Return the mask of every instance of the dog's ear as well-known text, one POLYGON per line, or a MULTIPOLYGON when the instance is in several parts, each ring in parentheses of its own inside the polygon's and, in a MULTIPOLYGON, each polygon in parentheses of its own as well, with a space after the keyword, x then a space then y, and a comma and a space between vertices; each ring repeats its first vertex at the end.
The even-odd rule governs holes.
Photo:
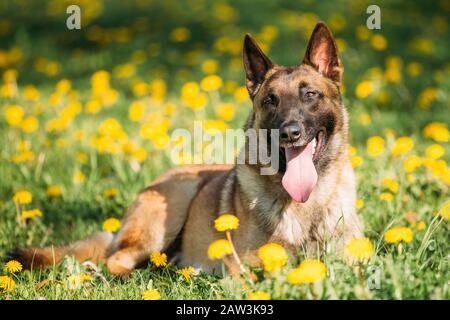
POLYGON ((336 82, 340 86, 343 69, 339 59, 337 45, 331 32, 324 22, 319 22, 315 27, 309 41, 308 46, 303 61, 303 63, 314 67, 317 71, 336 82))
POLYGON ((253 98, 262 82, 264 81, 266 73, 273 67, 273 65, 269 58, 265 55, 250 35, 246 34, 244 42, 243 53, 243 58, 244 66, 246 74, 246 85, 250 95, 253 98))

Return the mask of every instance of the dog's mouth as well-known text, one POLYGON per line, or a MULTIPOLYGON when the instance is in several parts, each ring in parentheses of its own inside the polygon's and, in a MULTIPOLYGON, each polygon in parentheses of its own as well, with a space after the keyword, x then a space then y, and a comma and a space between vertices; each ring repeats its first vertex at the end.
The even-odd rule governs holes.
POLYGON ((299 140, 292 143, 282 145, 285 157, 285 171, 282 180, 282 184, 285 189, 294 200, 298 202, 306 202, 317 183, 318 177, 316 165, 324 145, 325 138, 325 134, 324 130, 318 130, 317 134, 306 143, 299 140))
MULTIPOLYGON (((326 143, 325 134, 325 129, 321 129, 317 131, 317 134, 311 139, 307 140, 306 139, 307 143, 302 142, 305 140, 300 141, 300 139, 294 142, 288 143, 280 143, 280 152, 282 160, 286 160, 286 149, 292 148, 297 149, 302 149, 307 147, 309 143, 312 143, 312 159, 314 164, 316 165, 322 150, 326 143)), ((285 171, 284 165, 281 169, 281 171, 285 171)))

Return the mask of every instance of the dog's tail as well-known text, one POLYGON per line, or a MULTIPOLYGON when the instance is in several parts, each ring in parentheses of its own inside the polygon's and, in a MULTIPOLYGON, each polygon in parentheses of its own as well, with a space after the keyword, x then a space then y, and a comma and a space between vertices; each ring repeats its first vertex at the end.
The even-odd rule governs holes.
POLYGON ((113 240, 113 236, 111 233, 101 232, 93 234, 87 238, 76 242, 72 244, 58 247, 53 246, 45 247, 39 247, 19 248, 7 255, 7 259, 19 261, 25 269, 44 268, 53 265, 59 262, 67 255, 73 256, 81 262, 88 260, 97 263, 105 260, 113 240))

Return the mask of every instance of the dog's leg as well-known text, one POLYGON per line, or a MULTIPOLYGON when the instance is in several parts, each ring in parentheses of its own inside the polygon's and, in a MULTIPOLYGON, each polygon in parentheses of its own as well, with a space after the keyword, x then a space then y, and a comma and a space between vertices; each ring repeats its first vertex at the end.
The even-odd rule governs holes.
POLYGON ((156 189, 151 188, 140 194, 135 204, 131 207, 126 216, 122 227, 117 236, 113 245, 113 249, 107 260, 107 266, 110 272, 114 274, 126 274, 130 272, 138 265, 142 263, 149 258, 149 254, 156 251, 162 251, 166 249, 174 239, 183 225, 186 213, 180 212, 171 221, 168 215, 172 216, 173 214, 168 207, 167 194, 163 193, 156 189))
POLYGON ((128 249, 123 249, 116 252, 108 258, 106 263, 109 271, 113 274, 118 275, 126 275, 130 273, 135 267, 139 263, 145 260, 148 256, 147 250, 136 248, 126 248, 128 249))
POLYGON ((175 240, 181 231, 185 223, 188 212, 188 208, 192 199, 196 193, 201 180, 199 176, 190 174, 185 176, 179 176, 173 177, 169 177, 151 186, 141 193, 135 203, 129 210, 123 222, 123 226, 116 237, 111 250, 108 256, 107 263, 108 269, 115 274, 125 274, 130 272, 137 266, 148 260, 150 253, 158 251, 164 252, 175 240))

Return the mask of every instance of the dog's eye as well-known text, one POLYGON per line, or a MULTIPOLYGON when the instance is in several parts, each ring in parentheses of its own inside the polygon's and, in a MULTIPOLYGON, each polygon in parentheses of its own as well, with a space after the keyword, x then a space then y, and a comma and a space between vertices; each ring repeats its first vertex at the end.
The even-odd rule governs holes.
POLYGON ((310 98, 315 97, 317 94, 317 92, 313 91, 308 91, 305 93, 305 97, 310 98))
POLYGON ((263 103, 263 105, 276 105, 278 100, 276 96, 273 94, 269 94, 264 98, 263 103))

